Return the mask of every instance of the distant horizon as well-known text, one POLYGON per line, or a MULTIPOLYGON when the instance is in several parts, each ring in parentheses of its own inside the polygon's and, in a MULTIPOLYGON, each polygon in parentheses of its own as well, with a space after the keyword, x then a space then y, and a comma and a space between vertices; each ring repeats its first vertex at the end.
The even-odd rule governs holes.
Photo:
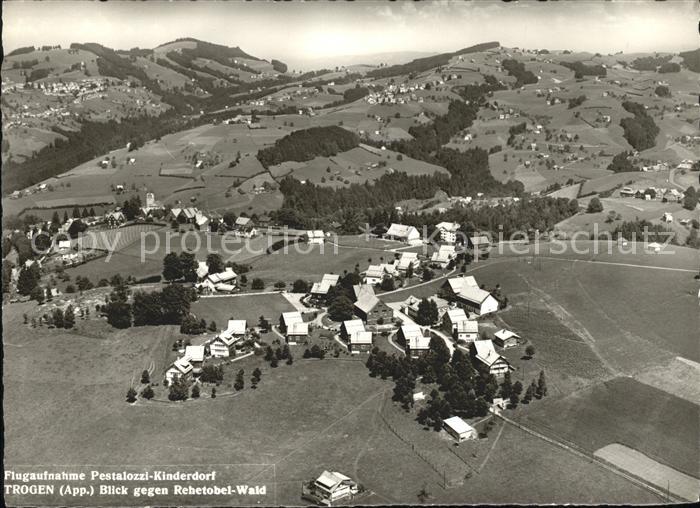
POLYGON ((257 58, 282 60, 292 68, 303 67, 316 60, 409 52, 441 53, 453 51, 483 42, 498 41, 502 46, 529 49, 567 50, 603 54, 660 52, 673 53, 698 48, 697 20, 700 16, 700 7, 697 2, 602 1, 516 2, 458 2, 447 0, 431 2, 253 2, 239 3, 217 2, 37 2, 16 0, 3 3, 3 44, 6 52, 25 46, 60 45, 65 48, 74 42, 95 42, 114 49, 125 50, 136 47, 151 49, 175 39, 188 37, 242 49, 257 58))

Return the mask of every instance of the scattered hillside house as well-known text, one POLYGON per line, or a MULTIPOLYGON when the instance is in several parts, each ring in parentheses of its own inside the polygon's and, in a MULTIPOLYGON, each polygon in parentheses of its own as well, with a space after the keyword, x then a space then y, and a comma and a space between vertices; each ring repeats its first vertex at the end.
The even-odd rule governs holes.
POLYGON ((238 236, 250 238, 256 236, 258 232, 252 219, 248 217, 238 216, 234 224, 234 233, 238 236))
POLYGON ((493 341, 498 345, 503 348, 508 348, 517 346, 520 336, 510 331, 505 329, 501 329, 494 333, 493 341))
POLYGON ((236 320, 232 319, 228 321, 227 328, 220 333, 210 344, 210 355, 213 357, 229 357, 231 349, 235 344, 237 342, 245 338, 246 328, 246 320, 236 320))
POLYGON ((409 270, 413 272, 420 266, 420 261, 418 258, 418 254, 414 252, 403 252, 396 265, 397 270, 401 273, 404 274, 408 273, 409 270))
POLYGON ((304 322, 301 313, 296 311, 282 313, 280 319, 280 329, 285 335, 286 339, 289 344, 295 344, 300 340, 306 338, 308 335, 308 323, 304 322))
POLYGON ((124 214, 120 211, 115 211, 105 215, 105 222, 109 228, 114 228, 118 227, 126 222, 126 218, 124 214))
POLYGON ((310 230, 306 232, 306 239, 309 244, 323 244, 325 240, 325 236, 323 231, 319 230, 310 230))
POLYGON ((442 322, 444 330, 452 336, 455 340, 467 342, 473 342, 478 339, 478 322, 469 320, 464 310, 460 308, 450 309, 444 314, 442 322))
POLYGON ((673 216, 672 214, 668 212, 664 212, 662 219, 663 222, 669 223, 673 222, 673 216))
POLYGON ((482 364, 488 369, 488 373, 498 377, 502 376, 512 368, 506 358, 497 353, 491 340, 477 340, 471 344, 471 352, 474 359, 482 364))
MULTIPOLYGON (((401 312, 405 314, 410 318, 415 320, 418 315, 418 310, 421 300, 421 299, 411 295, 401 304, 400 308, 401 312)), ((438 318, 441 318, 447 312, 448 306, 448 302, 440 297, 433 296, 428 299, 436 303, 438 311, 438 318)))
POLYGON ((386 276, 391 276, 393 277, 396 272, 396 265, 392 264, 380 264, 378 265, 370 265, 365 273, 363 281, 365 285, 366 284, 373 285, 381 283, 386 276))
POLYGON ((348 345, 350 351, 354 353, 371 350, 373 343, 373 336, 371 331, 367 331, 361 319, 355 319, 342 322, 340 331, 341 337, 348 345))
POLYGON ((420 326, 412 322, 402 325, 397 333, 398 340, 402 341, 406 350, 406 354, 414 358, 419 356, 428 352, 430 348, 430 337, 429 332, 425 332, 420 326))
POLYGON ((454 416, 443 420, 443 428, 453 437, 459 442, 471 439, 475 439, 477 437, 477 433, 475 429, 458 416, 454 416))
POLYGON ((338 501, 356 495, 359 491, 357 484, 348 477, 338 472, 324 471, 314 482, 313 486, 314 494, 320 498, 321 503, 329 506, 338 501))
POLYGON ((176 360, 169 369, 165 372, 165 378, 169 384, 179 379, 186 379, 191 377, 193 371, 193 367, 191 363, 184 357, 183 357, 176 360))
POLYGON ((629 187, 623 187, 619 192, 620 196, 623 197, 634 197, 636 193, 636 191, 629 187))
POLYGON ((324 274, 321 281, 314 283, 312 287, 310 292, 313 297, 320 299, 324 299, 327 297, 329 290, 337 284, 339 279, 339 275, 335 274, 324 274))
POLYGON ((392 240, 401 241, 409 244, 410 245, 416 245, 421 243, 420 234, 418 230, 414 226, 392 223, 387 231, 384 235, 384 238, 392 240))
POLYGON ((475 235, 477 236, 472 236, 468 238, 468 244, 473 250, 482 252, 490 250, 491 244, 490 239, 484 235, 475 235))
POLYGON ((363 284, 354 286, 353 287, 356 300, 354 304, 355 314, 363 320, 367 325, 373 325, 389 323, 393 315, 392 309, 385 303, 377 298, 371 285, 363 284))
POLYGON ((456 243, 457 238, 457 234, 459 230, 460 225, 458 223, 446 222, 441 222, 436 225, 436 229, 440 232, 440 240, 446 243, 452 244, 456 243))
POLYGON ((443 268, 447 267, 451 261, 455 259, 457 255, 456 250, 454 245, 441 245, 437 251, 432 254, 431 259, 431 264, 443 268))
POLYGON ((663 246, 660 244, 656 242, 652 242, 647 245, 647 249, 649 252, 658 253, 662 250, 663 246))

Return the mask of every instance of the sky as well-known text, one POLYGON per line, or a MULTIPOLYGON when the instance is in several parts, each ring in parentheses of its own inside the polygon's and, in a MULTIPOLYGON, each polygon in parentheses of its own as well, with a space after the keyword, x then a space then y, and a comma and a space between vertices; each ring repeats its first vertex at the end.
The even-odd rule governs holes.
POLYGON ((40 2, 16 0, 3 3, 3 45, 6 53, 20 46, 61 45, 66 48, 71 42, 96 42, 115 49, 148 48, 182 37, 192 37, 210 42, 240 47, 248 53, 267 60, 275 58, 301 68, 315 60, 338 56, 410 51, 438 53, 457 50, 480 42, 499 41, 503 46, 536 49, 564 49, 605 53, 690 50, 700 46, 698 27, 700 4, 693 0, 673 0, 662 2, 627 0, 601 1, 562 1, 539 2, 524 0, 509 3, 498 1, 356 1, 352 2, 319 0, 283 2, 163 1, 46 1, 40 2))

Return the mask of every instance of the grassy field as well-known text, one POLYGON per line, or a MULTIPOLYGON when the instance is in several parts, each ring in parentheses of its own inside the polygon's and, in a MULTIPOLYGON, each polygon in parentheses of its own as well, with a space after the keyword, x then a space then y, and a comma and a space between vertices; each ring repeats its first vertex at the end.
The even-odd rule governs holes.
POLYGON ((662 489, 666 489, 676 495, 688 501, 697 501, 700 488, 698 479, 679 472, 643 455, 631 448, 615 443, 604 447, 596 451, 595 455, 653 484, 662 489))
POLYGON ((294 307, 280 294, 201 298, 192 305, 192 312, 199 318, 204 318, 209 322, 213 320, 223 329, 229 319, 246 319, 248 327, 257 326, 261 315, 269 319, 276 325, 282 312, 295 311, 294 307))
POLYGON ((700 409, 697 405, 626 377, 620 377, 578 392, 559 400, 544 400, 530 406, 523 417, 523 423, 530 424, 574 443, 591 452, 613 443, 618 443, 631 447, 653 459, 686 473, 697 477, 700 470, 699 456, 700 448, 697 439, 697 427, 700 416, 700 409))

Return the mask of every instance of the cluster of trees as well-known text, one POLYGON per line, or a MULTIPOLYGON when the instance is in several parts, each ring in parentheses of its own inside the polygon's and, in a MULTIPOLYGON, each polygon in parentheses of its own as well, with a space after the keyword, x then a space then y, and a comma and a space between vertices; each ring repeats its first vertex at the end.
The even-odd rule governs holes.
POLYGON ((276 72, 282 73, 286 73, 288 69, 288 65, 283 62, 275 59, 271 59, 271 64, 273 68, 276 72))
POLYGON ((698 196, 698 193, 694 187, 690 186, 684 193, 683 206, 685 208, 692 211, 696 209, 700 196, 698 196))
POLYGON ((585 64, 580 61, 574 62, 560 62, 561 65, 575 72, 575 79, 581 79, 585 76, 596 76, 603 77, 607 75, 607 70, 602 64, 594 65, 589 65, 585 64))
POLYGON ((681 68, 681 67, 678 63, 672 62, 666 62, 661 65, 658 69, 659 74, 660 73, 675 73, 680 72, 681 68))
POLYGON ((289 346, 285 344, 282 348, 278 347, 274 350, 269 345, 266 349, 264 359, 269 362, 272 368, 277 368, 280 361, 286 360, 286 364, 289 365, 293 364, 293 357, 290 351, 289 346))
POLYGON ((526 132, 526 122, 521 122, 521 123, 514 125, 509 128, 509 137, 507 141, 507 145, 511 146, 514 142, 517 135, 526 132))
POLYGON ((216 366, 214 365, 208 364, 203 367, 201 372, 200 379, 202 382, 213 383, 218 384, 223 381, 224 377, 224 368, 220 365, 216 366))
POLYGON ((603 207, 602 203, 598 197, 593 197, 590 201, 587 207, 587 213, 598 213, 603 211, 603 207))
POLYGON ((620 225, 615 228, 612 232, 614 238, 621 237, 631 241, 642 242, 646 241, 664 243, 671 237, 671 243, 675 243, 675 233, 666 229, 661 224, 654 224, 646 220, 637 219, 630 221, 625 221, 620 225))
POLYGON ((419 377, 424 385, 438 384, 438 389, 433 391, 426 407, 419 411, 418 420, 421 424, 433 427, 437 430, 441 429, 443 419, 456 414, 465 417, 482 416, 487 414, 489 405, 498 390, 497 379, 480 367, 475 367, 469 356, 457 348, 452 356, 442 339, 433 337, 430 342, 430 351, 425 355, 417 359, 406 356, 389 355, 377 348, 373 349, 366 363, 372 377, 379 376, 383 379, 392 378, 395 384, 393 400, 400 403, 406 411, 413 406, 413 394, 419 377))
POLYGON ((303 354, 303 358, 306 359, 313 358, 324 359, 326 354, 325 350, 321 348, 317 345, 313 345, 310 349, 305 349, 303 354))
POLYGON ((56 307, 52 312, 51 317, 51 321, 56 328, 72 329, 75 324, 75 311, 72 305, 68 305, 64 311, 56 307))
POLYGON ((679 53, 679 55, 683 60, 683 65, 688 69, 693 72, 700 73, 700 48, 698 49, 679 53))
POLYGON ((659 97, 669 97, 672 95, 668 86, 666 86, 660 85, 655 88, 655 94, 659 97))
POLYGON ((163 270, 162 274, 164 279, 170 282, 183 279, 186 282, 194 282, 198 279, 196 272, 198 265, 194 254, 182 251, 179 255, 175 253, 170 253, 165 256, 163 260, 163 270))
POLYGON ((328 126, 324 127, 317 127, 296 131, 276 141, 273 146, 258 151, 257 158, 265 168, 287 161, 296 161, 301 162, 310 160, 317 156, 333 156, 340 152, 349 150, 359 145, 359 138, 356 134, 337 126, 328 126))
POLYGON ((606 168, 616 173, 622 172, 626 172, 637 171, 637 168, 632 164, 631 159, 632 153, 624 151, 614 156, 611 162, 606 168))
POLYGON ((620 124, 624 131, 624 137, 635 149, 641 151, 653 147, 657 136, 659 132, 659 128, 655 123, 652 117, 648 115, 642 104, 626 101, 621 104, 623 108, 634 115, 634 117, 621 119, 620 124))
POLYGON ((579 97, 569 99, 568 105, 568 109, 572 109, 580 105, 587 100, 587 97, 584 95, 577 96, 579 97))
POLYGON ((6 57, 15 56, 30 53, 35 51, 37 49, 33 46, 28 46, 24 47, 21 47, 14 50, 6 54, 6 57))
POLYGON ((651 56, 639 57, 632 61, 630 65, 636 70, 643 71, 657 71, 658 68, 672 59, 672 55, 666 55, 664 56, 651 56))
POLYGON ((524 64, 514 59, 504 59, 501 64, 504 69, 508 72, 508 75, 517 78, 513 88, 519 88, 526 84, 533 84, 538 82, 537 76, 530 71, 526 70, 524 64))
POLYGON ((127 328, 132 326, 132 315, 133 317, 133 326, 139 326, 169 324, 182 324, 184 318, 189 315, 191 302, 196 299, 196 293, 190 288, 175 284, 166 287, 161 291, 155 291, 148 293, 141 291, 134 293, 132 305, 128 303, 129 292, 125 284, 121 281, 117 281, 103 310, 107 317, 109 323, 116 328, 127 328))
POLYGON ((439 320, 437 302, 433 299, 423 298, 419 304, 416 318, 416 322, 420 325, 427 326, 433 325, 439 320))
POLYGON ((447 65, 451 59, 455 56, 494 49, 501 45, 497 42, 488 42, 479 44, 451 53, 445 53, 429 57, 415 59, 405 64, 394 65, 371 70, 367 74, 368 77, 375 78, 384 78, 408 74, 417 74, 437 67, 441 67, 447 65))

